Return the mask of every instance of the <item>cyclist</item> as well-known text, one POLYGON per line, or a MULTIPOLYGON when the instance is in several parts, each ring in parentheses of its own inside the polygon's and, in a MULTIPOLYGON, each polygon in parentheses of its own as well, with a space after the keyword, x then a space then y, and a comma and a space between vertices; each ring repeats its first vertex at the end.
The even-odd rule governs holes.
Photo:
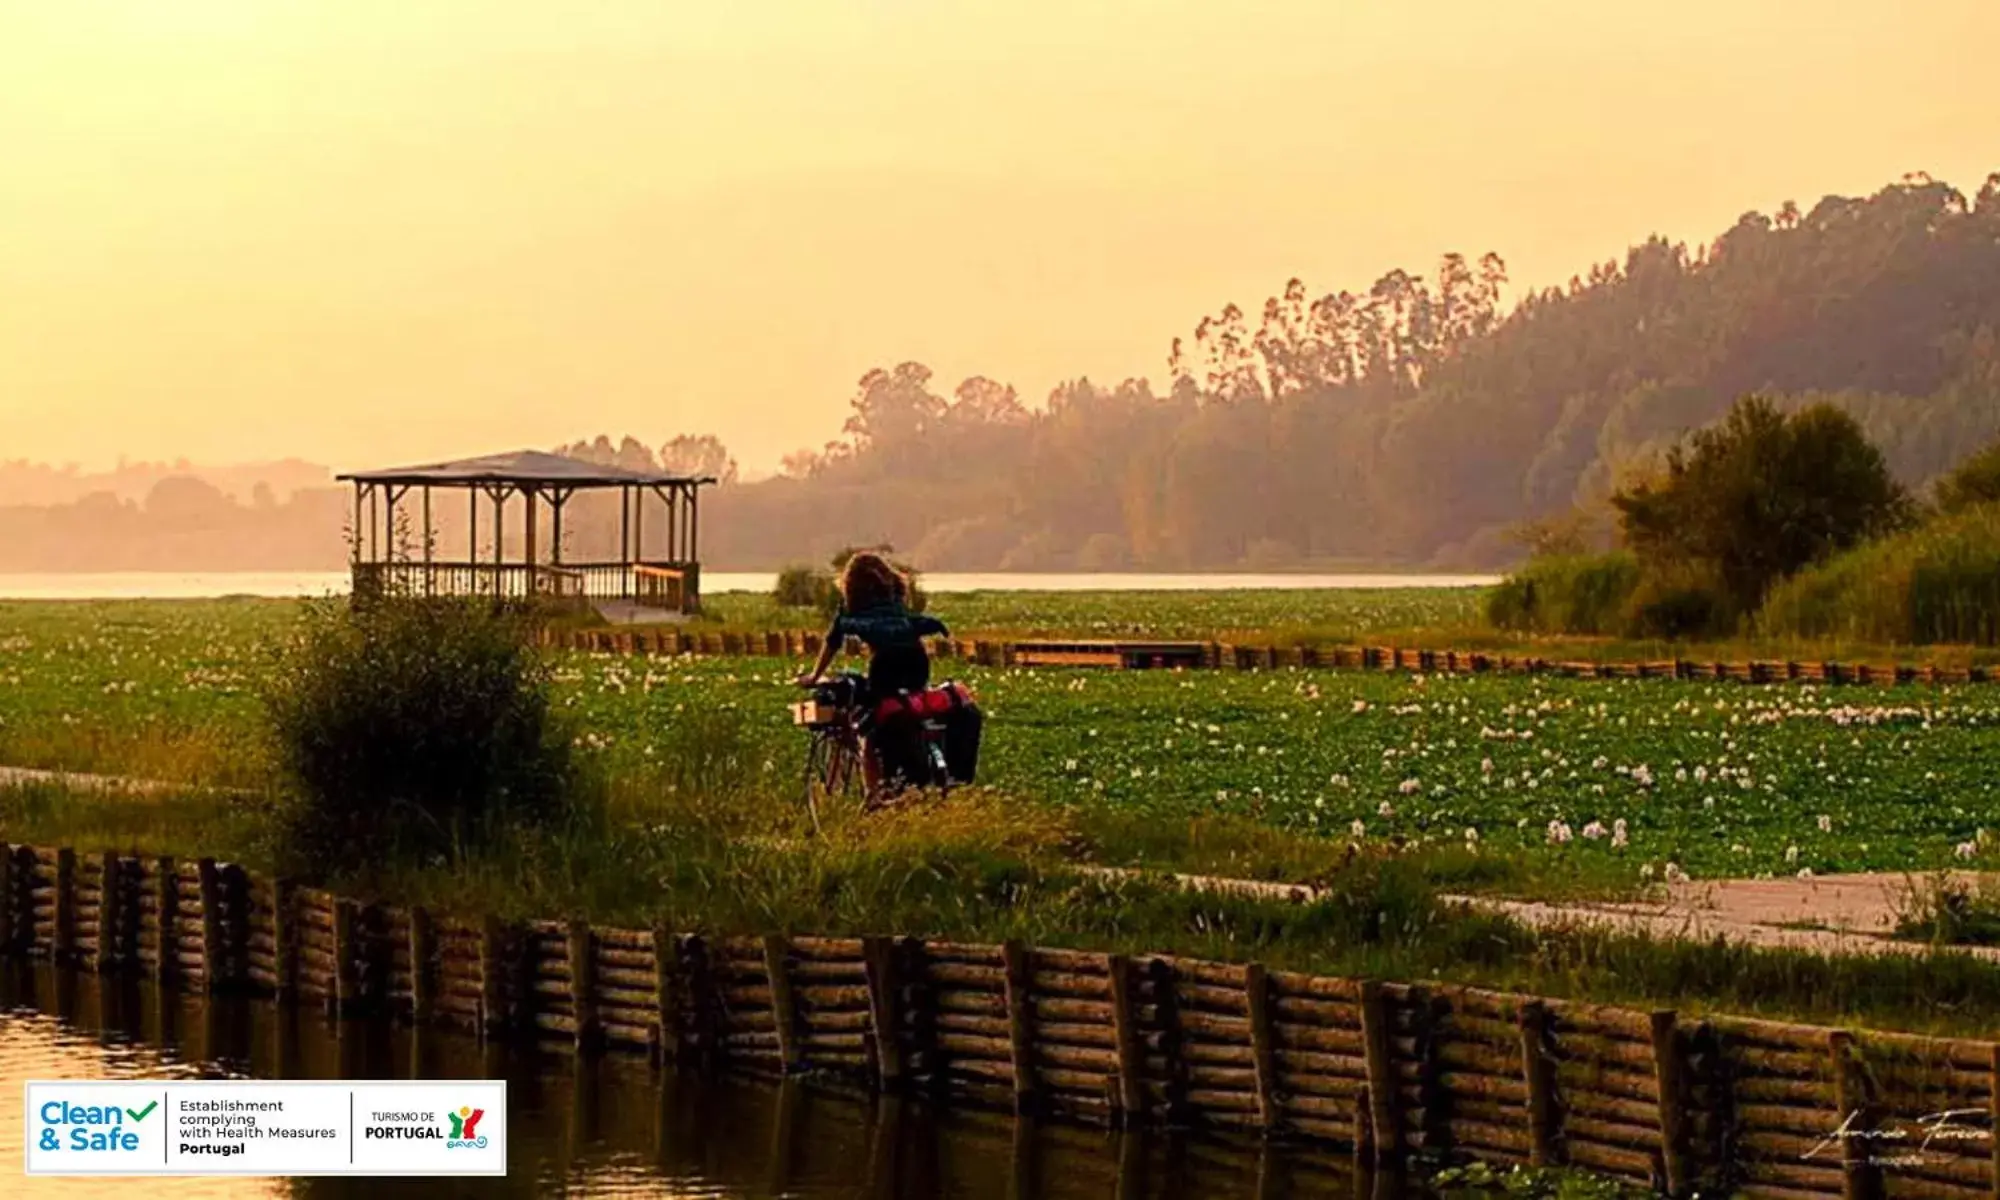
MULTIPOLYGON (((837 582, 842 605, 827 632, 821 654, 811 671, 796 680, 802 686, 817 686, 850 635, 864 643, 870 654, 861 711, 872 713, 880 700, 901 692, 920 694, 929 686, 930 662, 923 638, 950 635, 946 625, 934 617, 907 609, 908 581, 880 554, 863 550, 850 558, 837 582)), ((878 743, 881 731, 870 728, 862 737, 863 772, 871 802, 879 796, 882 772, 878 743)))

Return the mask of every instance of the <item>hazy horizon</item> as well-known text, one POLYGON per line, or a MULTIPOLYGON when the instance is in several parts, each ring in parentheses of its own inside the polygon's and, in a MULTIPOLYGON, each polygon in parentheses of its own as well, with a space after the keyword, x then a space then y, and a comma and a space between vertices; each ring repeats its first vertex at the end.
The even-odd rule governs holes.
POLYGON ((51 6, 0 0, 0 138, 8 147, 0 243, 0 456, 105 467, 125 458, 216 464, 298 457, 340 468, 559 443, 599 433, 716 433, 753 475, 836 435, 856 379, 868 368, 916 358, 946 382, 986 373, 1036 403, 1062 378, 1162 377, 1169 340, 1230 300, 1252 307, 1296 274, 1316 290, 1362 287, 1391 266, 1428 274, 1442 251, 1500 252, 1520 289, 1559 283, 1652 233, 1700 242, 1754 206, 1868 192, 1911 170, 1974 188, 1992 164, 1992 123, 1969 95, 1981 53, 2000 41, 2000 7, 1983 0, 1888 5, 1779 3, 1326 5, 1048 4, 773 3, 663 14, 656 5, 606 4, 562 12, 509 0, 412 5, 124 0, 51 6))

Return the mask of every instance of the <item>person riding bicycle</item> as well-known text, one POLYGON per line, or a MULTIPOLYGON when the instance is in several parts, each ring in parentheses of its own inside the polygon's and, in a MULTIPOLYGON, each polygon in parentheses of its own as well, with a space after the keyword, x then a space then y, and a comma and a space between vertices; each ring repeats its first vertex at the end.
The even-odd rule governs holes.
MULTIPOLYGON (((802 687, 818 685, 849 636, 864 642, 869 652, 863 709, 870 712, 876 703, 899 692, 922 693, 930 683, 930 660, 923 639, 932 636, 950 636, 946 625, 934 617, 908 610, 908 582, 882 555, 864 550, 851 556, 837 582, 842 604, 827 632, 820 656, 811 671, 796 680, 802 687)), ((864 777, 870 797, 878 795, 883 773, 876 732, 871 730, 863 736, 862 755, 864 777)))

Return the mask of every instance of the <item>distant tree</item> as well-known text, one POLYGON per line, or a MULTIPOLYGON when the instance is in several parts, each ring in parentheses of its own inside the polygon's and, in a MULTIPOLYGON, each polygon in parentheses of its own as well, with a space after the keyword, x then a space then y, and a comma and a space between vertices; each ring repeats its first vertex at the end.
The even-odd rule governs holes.
POLYGON ((661 470, 681 475, 714 478, 723 483, 732 483, 737 479, 738 467, 723 443, 713 435, 683 435, 675 436, 661 447, 657 460, 661 470))
POLYGON ((874 369, 862 377, 851 403, 851 413, 843 427, 858 452, 874 450, 897 457, 935 428, 947 407, 945 401, 930 390, 931 370, 918 362, 904 362, 892 370, 874 369))
POLYGON ((1696 432, 1668 453, 1664 475, 1615 494, 1624 538, 1650 572, 1694 566, 1713 573, 1737 612, 1752 611, 1772 583, 1810 564, 1902 523, 1909 513, 1908 497, 1890 474, 1882 455, 1850 416, 1828 405, 1813 405, 1787 416, 1767 398, 1752 396, 1737 402, 1723 422, 1696 432))

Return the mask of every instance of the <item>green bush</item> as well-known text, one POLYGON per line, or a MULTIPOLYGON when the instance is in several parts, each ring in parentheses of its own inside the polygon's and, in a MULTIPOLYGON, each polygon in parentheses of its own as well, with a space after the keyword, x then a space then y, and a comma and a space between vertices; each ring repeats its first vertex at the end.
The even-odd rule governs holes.
POLYGON ((1961 462, 1937 483, 1935 490, 1936 503, 1943 513, 1956 513, 1983 504, 2000 500, 2000 441, 1979 451, 1961 462))
POLYGON ((1598 555, 1554 555, 1537 558, 1496 586, 1487 596, 1486 613, 1489 623, 1500 629, 1552 634, 1610 635, 1622 630, 1627 603, 1639 582, 1639 562, 1627 552, 1612 552, 1598 555))
POLYGON ((782 607, 819 608, 824 606, 828 594, 834 590, 834 581, 831 575, 808 564, 793 564, 785 567, 779 572, 773 592, 774 601, 782 607))
POLYGON ((1728 635, 1736 628, 1736 613, 1729 592, 1715 574, 1700 567, 1670 564, 1642 571, 1637 585, 1622 608, 1622 631, 1629 636, 1681 639, 1728 635))
POLYGON ((280 855, 292 870, 314 877, 401 861, 456 859, 511 827, 546 823, 569 813, 580 782, 569 732, 552 707, 546 666, 533 645, 532 626, 521 616, 462 601, 397 599, 367 604, 322 601, 308 606, 296 637, 284 646, 261 694, 273 758, 288 788, 280 815, 280 855))
POLYGON ((1988 504, 1939 517, 1907 532, 1864 545, 1796 576, 1775 588, 1759 613, 1758 627, 1768 635, 1846 639, 1897 644, 1951 643, 2000 644, 2000 505, 1988 504))
POLYGON ((1738 611, 1753 611, 1777 581, 1869 538, 1903 527, 1911 513, 1908 498, 1890 475, 1883 456, 1848 414, 1821 403, 1785 415, 1765 398, 1752 396, 1739 401, 1721 423, 1699 430, 1668 453, 1664 474, 1617 493, 1611 500, 1619 512, 1623 539, 1649 571, 1672 565, 1699 567, 1717 579, 1738 611))

